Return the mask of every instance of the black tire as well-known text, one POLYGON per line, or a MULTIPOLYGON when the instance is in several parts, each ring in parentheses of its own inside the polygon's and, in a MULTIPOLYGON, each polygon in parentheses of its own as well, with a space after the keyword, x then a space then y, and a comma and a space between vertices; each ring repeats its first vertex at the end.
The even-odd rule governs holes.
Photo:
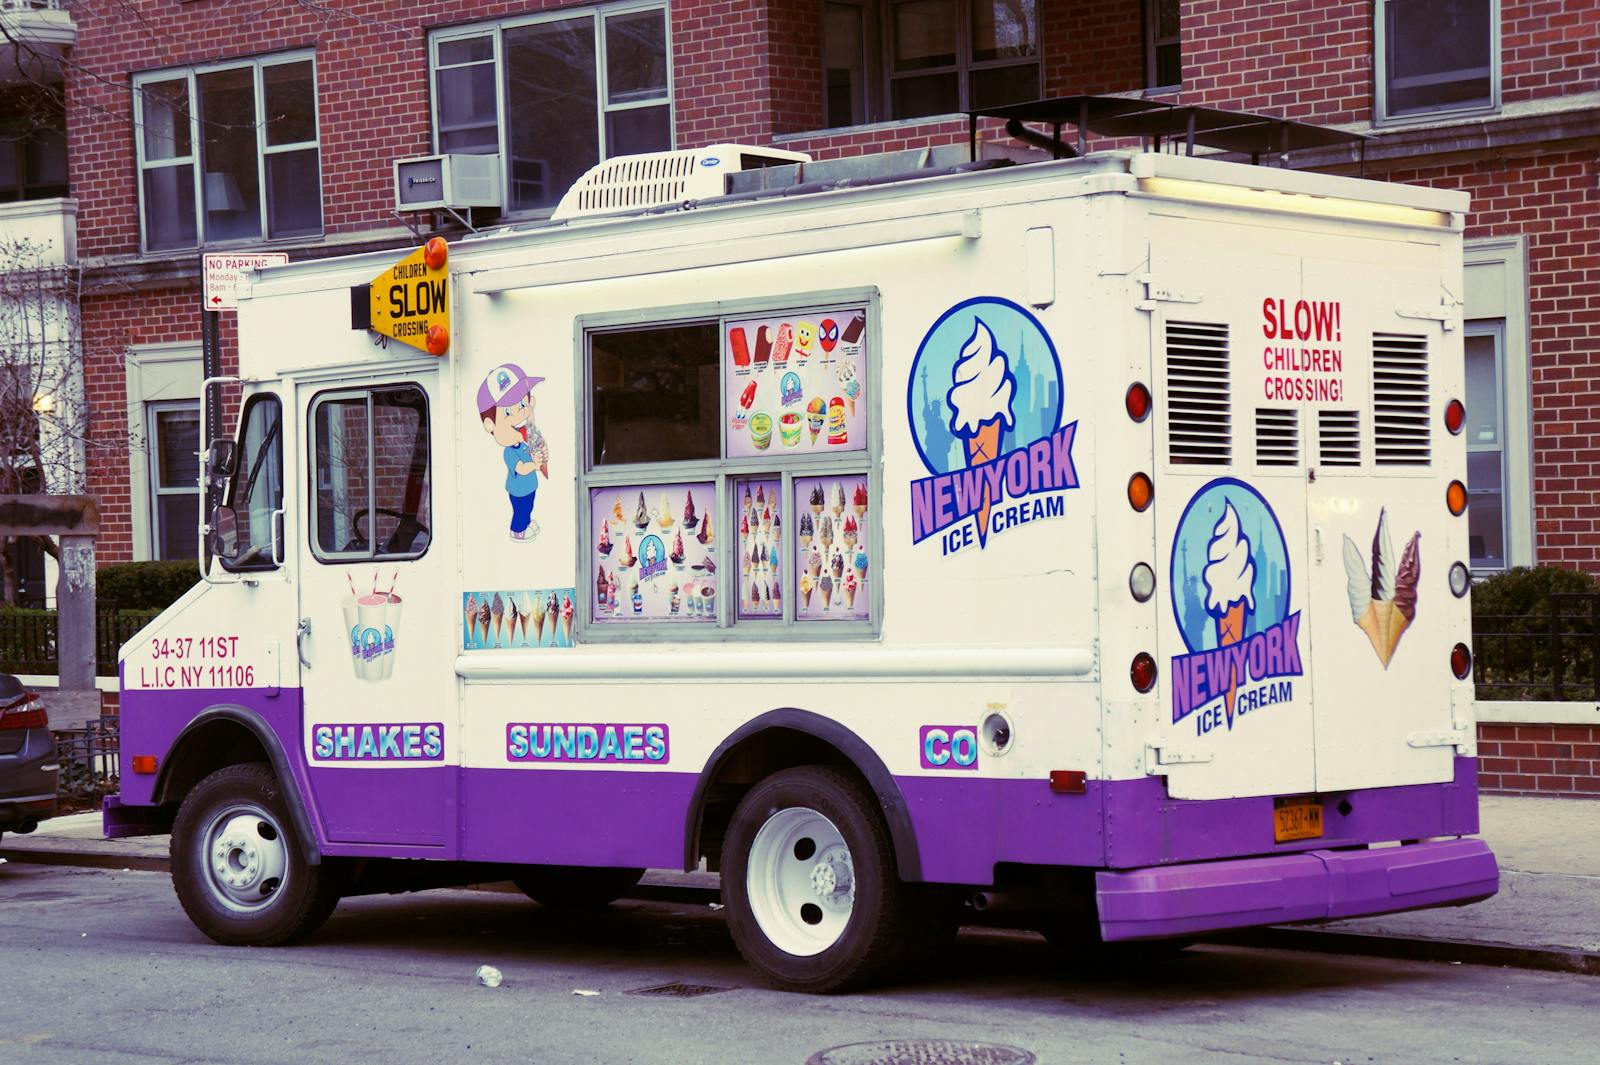
POLYGON ((622 897, 640 882, 645 870, 641 868, 616 868, 560 866, 530 866, 512 878, 512 883, 532 899, 547 907, 559 909, 599 909, 622 897))
POLYGON ((311 865, 306 861, 278 781, 269 767, 258 762, 228 766, 207 776, 186 796, 174 823, 170 851, 173 883, 180 902, 193 923, 210 938, 224 945, 276 946, 302 938, 323 925, 340 898, 336 872, 329 864, 311 865), (219 863, 230 863, 240 876, 236 884, 224 885, 219 863), (281 867, 281 877, 264 875, 281 867), (259 864, 259 880, 251 879, 259 864), (226 847, 231 853, 210 853, 226 847), (246 837, 253 831, 259 843, 246 837))
POLYGON ((780 989, 808 993, 826 993, 862 987, 890 974, 904 955, 914 922, 910 893, 897 877, 892 845, 878 805, 845 774, 828 766, 807 766, 782 771, 761 781, 746 794, 732 817, 723 846, 722 894, 731 935, 744 958, 769 982, 780 989), (792 954, 775 944, 759 922, 749 894, 749 869, 752 847, 762 827, 778 813, 794 808, 814 810, 832 822, 849 851, 855 895, 844 928, 832 945, 812 955, 792 954))

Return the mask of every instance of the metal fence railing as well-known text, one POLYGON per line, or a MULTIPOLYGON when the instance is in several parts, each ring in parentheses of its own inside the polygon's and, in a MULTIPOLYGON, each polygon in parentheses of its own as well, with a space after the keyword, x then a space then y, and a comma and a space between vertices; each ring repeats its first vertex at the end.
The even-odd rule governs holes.
POLYGON ((1600 672, 1595 668, 1600 659, 1600 593, 1552 593, 1547 611, 1520 615, 1476 615, 1473 620, 1474 686, 1479 697, 1518 700, 1600 700, 1600 672))
MULTIPOLYGON (((58 617, 54 611, 22 609, 0 610, 0 671, 18 674, 56 674, 58 667, 58 617)), ((121 611, 114 602, 97 603, 95 644, 98 675, 116 676, 118 652, 121 645, 136 635, 159 611, 121 611)))
POLYGON ((53 730, 60 767, 58 797, 70 805, 88 804, 96 805, 101 797, 117 790, 120 782, 120 719, 114 715, 89 721, 83 728, 53 730))

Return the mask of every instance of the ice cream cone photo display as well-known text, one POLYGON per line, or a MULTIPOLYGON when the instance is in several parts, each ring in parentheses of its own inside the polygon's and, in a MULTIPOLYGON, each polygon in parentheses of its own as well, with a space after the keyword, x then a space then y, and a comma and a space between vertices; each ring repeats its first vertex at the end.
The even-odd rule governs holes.
POLYGON ((778 585, 778 563, 783 551, 781 538, 784 519, 781 498, 781 480, 774 478, 753 478, 734 481, 733 497, 737 501, 738 559, 740 568, 738 618, 742 620, 768 619, 783 616, 781 600, 773 593, 778 585))
POLYGON ((1420 568, 1420 532, 1413 533, 1400 556, 1396 558, 1390 534, 1386 508, 1381 508, 1372 542, 1370 569, 1363 559, 1359 547, 1347 534, 1343 540, 1343 553, 1352 619, 1367 637, 1384 670, 1388 669, 1403 636, 1415 619, 1420 568))
POLYGON ((871 619, 871 597, 868 575, 872 551, 870 523, 864 520, 867 508, 864 478, 846 476, 794 477, 792 503, 801 516, 793 565, 787 569, 791 586, 800 590, 795 602, 796 621, 861 621, 871 619), (855 485, 860 487, 861 520, 852 510, 855 485))
MULTIPOLYGON (((610 529, 603 541, 597 533, 589 536, 589 566, 585 579, 595 587, 596 595, 573 599, 573 610, 568 612, 563 592, 554 605, 546 603, 543 627, 545 646, 575 638, 584 624, 617 625, 644 622, 716 622, 716 617, 699 610, 705 596, 686 597, 685 586, 715 573, 716 544, 713 529, 717 491, 714 481, 614 486, 592 490, 590 497, 590 529, 610 529), (620 524, 615 516, 619 511, 628 517, 620 524)), ((761 489, 776 501, 776 482, 761 482, 761 489)), ((748 482, 753 493, 758 482, 748 482)))
MULTIPOLYGON (((522 649, 573 646, 576 591, 570 588, 557 589, 468 591, 463 598, 463 646, 465 650, 522 649)), ((597 588, 608 589, 609 585, 602 583, 597 588)))

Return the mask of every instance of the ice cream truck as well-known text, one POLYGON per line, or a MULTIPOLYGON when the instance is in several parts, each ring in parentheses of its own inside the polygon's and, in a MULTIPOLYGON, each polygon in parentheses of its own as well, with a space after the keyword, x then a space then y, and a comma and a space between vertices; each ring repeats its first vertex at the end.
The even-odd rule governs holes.
POLYGON ((750 964, 778 987, 821 992, 881 979, 941 947, 976 910, 1081 948, 1474 901, 1497 891, 1497 862, 1477 832, 1461 329, 1463 194, 1156 150, 1120 150, 1030 161, 904 152, 870 178, 865 160, 826 164, 761 148, 718 146, 600 163, 549 218, 417 248, 263 268, 240 293, 237 432, 209 447, 202 581, 120 651, 124 781, 104 811, 108 835, 172 832, 172 874, 181 903, 201 931, 224 944, 282 944, 313 932, 346 894, 508 878, 546 905, 596 905, 623 896, 648 868, 718 871, 728 927, 750 964))

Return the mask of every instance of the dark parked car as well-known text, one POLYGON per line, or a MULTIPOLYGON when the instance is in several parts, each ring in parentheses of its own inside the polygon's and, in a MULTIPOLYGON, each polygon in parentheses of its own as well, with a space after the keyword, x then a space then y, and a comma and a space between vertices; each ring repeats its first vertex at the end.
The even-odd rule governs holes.
POLYGON ((49 727, 47 709, 36 695, 27 691, 14 676, 0 672, 0 831, 31 832, 39 821, 55 815, 59 771, 55 742, 49 727))

